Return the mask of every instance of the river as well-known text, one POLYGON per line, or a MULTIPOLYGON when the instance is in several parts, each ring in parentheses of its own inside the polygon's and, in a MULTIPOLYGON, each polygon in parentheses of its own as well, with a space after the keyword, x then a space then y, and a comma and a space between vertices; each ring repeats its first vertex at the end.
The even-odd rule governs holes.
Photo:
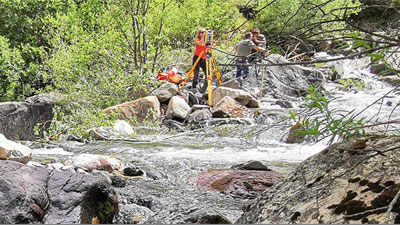
MULTIPOLYGON (((212 128, 208 128, 173 134, 154 133, 139 136, 142 141, 136 142, 122 141, 110 142, 102 141, 85 143, 75 142, 68 142, 49 144, 33 150, 33 161, 48 162, 64 162, 76 155, 86 153, 108 155, 116 158, 124 162, 154 175, 153 179, 148 178, 127 179, 127 186, 116 189, 120 203, 120 214, 114 223, 193 223, 196 213, 210 209, 216 210, 233 222, 239 218, 243 208, 253 200, 237 199, 212 191, 203 189, 196 184, 188 180, 192 177, 207 171, 221 169, 228 169, 235 165, 252 160, 256 160, 261 162, 272 170, 284 173, 289 173, 302 161, 324 149, 327 145, 328 139, 314 143, 288 144, 283 141, 290 126, 295 121, 279 121, 278 116, 266 119, 263 124, 258 124, 250 117, 251 125, 230 124, 212 128)), ((377 76, 370 73, 364 62, 348 60, 333 64, 342 78, 352 78, 364 81, 366 89, 360 90, 353 89, 344 91, 337 83, 327 81, 324 85, 327 95, 333 99, 329 106, 337 113, 353 111, 360 114, 356 118, 365 118, 372 123, 385 122, 389 120, 399 120, 400 112, 396 108, 400 101, 400 90, 394 90, 392 86, 377 80, 377 76), (381 97, 387 95, 384 99, 377 101, 381 97), (375 102, 371 107, 365 108, 375 102)), ((262 102, 260 111, 277 112, 273 115, 288 115, 288 109, 281 109, 266 97, 259 102, 262 102)), ((399 123, 386 126, 371 127, 381 132, 389 131, 394 134, 399 131, 399 123)), ((300 110, 300 102, 293 102, 294 110, 300 110)))

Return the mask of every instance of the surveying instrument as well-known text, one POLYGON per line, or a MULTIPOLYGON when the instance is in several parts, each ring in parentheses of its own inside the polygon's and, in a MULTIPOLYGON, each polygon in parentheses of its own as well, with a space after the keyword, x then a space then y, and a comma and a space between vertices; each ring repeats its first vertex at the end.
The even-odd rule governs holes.
MULTIPOLYGON (((220 85, 222 84, 221 77, 217 67, 217 64, 214 55, 212 51, 213 37, 213 31, 209 30, 208 30, 206 35, 205 38, 205 48, 199 55, 196 61, 190 71, 186 73, 186 78, 182 84, 181 88, 179 89, 181 90, 183 89, 188 80, 194 76, 194 71, 198 63, 202 57, 204 55, 206 59, 206 75, 208 91, 208 101, 210 109, 212 106, 212 89, 211 85, 212 81, 212 76, 211 69, 213 68, 215 71, 216 76, 220 85)), ((199 74, 200 72, 200 67, 199 69, 199 74)))

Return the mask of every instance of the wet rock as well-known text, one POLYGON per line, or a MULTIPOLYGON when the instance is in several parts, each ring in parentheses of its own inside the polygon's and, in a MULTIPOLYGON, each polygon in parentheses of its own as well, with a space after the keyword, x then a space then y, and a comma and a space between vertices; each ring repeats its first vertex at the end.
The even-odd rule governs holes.
POLYGON ((191 215, 190 216, 187 220, 188 223, 197 224, 233 224, 230 220, 217 211, 213 209, 205 209, 207 210, 203 210, 197 211, 191 215))
POLYGON ((170 129, 173 129, 179 131, 184 131, 185 129, 185 124, 182 122, 176 120, 170 119, 166 119, 163 121, 163 125, 164 125, 170 129))
POLYGON ((246 118, 214 118, 212 119, 207 121, 207 126, 219 126, 229 124, 247 125, 252 125, 253 123, 250 119, 246 118))
POLYGON ((188 116, 188 123, 195 124, 201 123, 206 121, 212 118, 212 114, 208 106, 207 107, 207 108, 199 110, 197 110, 192 113, 188 116))
POLYGON ((142 224, 148 220, 154 214, 151 210, 146 207, 141 206, 134 204, 124 204, 120 206, 120 209, 118 214, 116 217, 116 222, 114 223, 125 224, 142 224))
POLYGON ((283 108, 293 108, 293 106, 291 102, 287 101, 286 101, 279 100, 274 103, 277 105, 278 105, 283 108))
POLYGON ((377 64, 372 64, 370 68, 370 72, 374 74, 386 75, 390 72, 390 68, 384 63, 379 63, 377 64))
POLYGON ((260 162, 258 161, 251 161, 237 165, 232 166, 232 169, 243 170, 255 170, 266 171, 270 171, 272 170, 268 168, 260 162))
POLYGON ((195 182, 207 189, 215 190, 228 195, 236 198, 251 199, 256 197, 268 188, 285 178, 285 175, 277 172, 269 171, 240 170, 239 170, 227 170, 223 171, 213 171, 206 173, 201 174, 189 180, 195 182))
POLYGON ((110 178, 111 180, 111 184, 114 186, 119 188, 124 187, 126 186, 126 182, 122 177, 114 175, 113 174, 110 178))
POLYGON ((396 75, 389 75, 385 76, 382 76, 378 78, 378 80, 383 81, 390 84, 394 86, 396 86, 400 85, 400 80, 398 76, 396 75))
POLYGON ((43 168, 28 166, 17 162, 0 160, 0 186, 2 207, 0 207, 0 224, 36 223, 59 224, 75 224, 84 223, 88 224, 92 222, 92 218, 97 217, 101 223, 112 223, 113 218, 118 210, 118 203, 115 198, 115 194, 108 184, 103 179, 93 176, 49 170, 43 168))
POLYGON ((276 184, 263 193, 262 197, 248 207, 237 223, 269 223, 278 224, 295 222, 301 224, 323 223, 327 224, 334 223, 380 223, 393 223, 397 221, 400 215, 400 210, 396 210, 400 204, 400 200, 393 201, 398 192, 398 185, 395 181, 400 179, 398 163, 400 159, 400 137, 369 137, 368 145, 355 153, 351 141, 337 144, 323 154, 317 154, 302 162, 294 172, 286 179, 276 184), (391 203, 395 204, 390 217, 385 216, 391 203), (385 151, 384 155, 377 153, 377 151, 385 151))
POLYGON ((300 143, 304 141, 304 136, 296 132, 299 131, 304 131, 304 129, 301 123, 299 122, 298 122, 290 128, 287 138, 286 138, 285 142, 289 144, 296 143, 300 143))
POLYGON ((144 175, 144 174, 143 170, 142 170, 138 168, 131 167, 127 167, 125 168, 124 168, 122 172, 123 172, 123 175, 128 176, 140 176, 144 175))
POLYGON ((257 100, 253 99, 250 99, 249 103, 246 105, 246 107, 251 108, 260 108, 260 104, 257 100))

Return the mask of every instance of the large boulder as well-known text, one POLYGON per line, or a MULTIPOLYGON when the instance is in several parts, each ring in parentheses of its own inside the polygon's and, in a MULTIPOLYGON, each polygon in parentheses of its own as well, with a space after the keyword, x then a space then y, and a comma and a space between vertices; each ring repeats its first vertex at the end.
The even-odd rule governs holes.
POLYGON ((226 96, 228 96, 234 99, 239 102, 244 106, 245 106, 252 100, 252 96, 248 93, 245 91, 240 89, 236 89, 228 87, 221 87, 223 86, 216 88, 212 93, 212 97, 213 105, 214 105, 220 101, 220 100, 226 96))
POLYGON ((0 209, 0 224, 34 223, 57 224, 75 224, 84 223, 89 224, 98 222, 103 223, 112 223, 114 215, 118 212, 118 205, 113 190, 105 180, 99 177, 74 173, 63 172, 36 167, 28 166, 20 163, 7 160, 0 160, 0 199, 2 206, 0 209))
POLYGON ((217 102, 212 110, 213 117, 218 118, 235 117, 233 118, 238 117, 243 118, 245 113, 248 110, 243 105, 234 99, 228 96, 225 96, 217 102))
POLYGON ((42 135, 45 130, 50 126, 50 123, 53 118, 53 112, 54 102, 48 95, 42 94, 43 95, 33 96, 29 98, 24 102, 4 102, 0 103, 0 132, 3 133, 6 138, 13 140, 33 140, 36 138, 34 130, 36 125, 38 127, 40 132, 39 134, 42 135))
MULTIPOLYGON (((304 67, 299 65, 287 65, 283 66, 271 66, 261 67, 263 66, 255 67, 256 66, 250 67, 250 74, 246 79, 242 81, 242 88, 256 96, 260 96, 260 91, 262 88, 262 96, 267 96, 267 94, 273 94, 275 98, 278 98, 282 100, 291 100, 294 98, 302 97, 306 95, 311 84, 316 85, 322 84, 324 81, 324 75, 319 71, 317 69, 304 67)), ((282 56, 277 54, 269 54, 262 63, 265 64, 278 64, 291 63, 282 56)))
POLYGON ((286 179, 270 188, 255 202, 248 207, 237 223, 244 224, 291 224, 295 223, 302 224, 311 224, 320 223, 325 224, 372 223, 376 224, 383 223, 389 224, 400 222, 400 204, 399 191, 400 169, 399 165, 400 159, 400 137, 372 137, 363 139, 359 139, 344 143, 338 143, 330 146, 318 154, 313 156, 301 163, 295 171, 286 179))
POLYGON ((186 119, 186 118, 190 112, 191 108, 183 98, 179 96, 175 96, 170 99, 166 113, 166 118, 170 118, 171 119, 173 118, 186 119))
POLYGON ((103 110, 104 113, 109 114, 116 114, 118 119, 123 120, 131 121, 134 116, 139 123, 145 120, 154 120, 159 118, 161 114, 160 111, 160 102, 156 96, 146 96, 148 97, 141 98, 136 100, 123 103, 115 106, 109 107, 103 110))
POLYGON ((161 102, 165 102, 177 94, 178 90, 178 86, 176 84, 168 82, 165 82, 158 88, 151 93, 151 95, 156 96, 159 100, 161 102))
POLYGON ((20 162, 25 164, 29 162, 31 159, 32 150, 28 147, 24 145, 11 141, 5 138, 4 134, 0 134, 0 160, 5 160, 7 159, 20 162))

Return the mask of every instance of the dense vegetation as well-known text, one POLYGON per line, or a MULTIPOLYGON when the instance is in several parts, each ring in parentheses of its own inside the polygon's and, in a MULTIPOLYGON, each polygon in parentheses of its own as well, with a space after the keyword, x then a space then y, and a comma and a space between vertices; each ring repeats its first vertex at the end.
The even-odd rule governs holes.
MULTIPOLYGON (((285 40, 289 37, 306 40, 336 37, 352 30, 347 29, 346 19, 361 12, 362 6, 371 1, 359 1, 337 0, 298 0, 294 1, 280 0, 267 1, 253 0, 246 2, 235 0, 119 0, 0 0, 0 74, 1 78, 0 101, 19 101, 38 93, 47 92, 55 92, 61 96, 56 118, 53 122, 53 131, 78 134, 90 127, 105 123, 109 119, 100 113, 102 109, 134 98, 131 94, 140 89, 150 90, 156 85, 153 78, 160 68, 169 65, 179 63, 190 65, 190 59, 194 48, 193 41, 196 30, 202 27, 215 30, 216 46, 231 53, 233 44, 240 39, 244 31, 256 26, 272 40, 270 48, 279 46, 281 40, 285 40)), ((384 1, 386 5, 398 4, 398 0, 384 1)))

